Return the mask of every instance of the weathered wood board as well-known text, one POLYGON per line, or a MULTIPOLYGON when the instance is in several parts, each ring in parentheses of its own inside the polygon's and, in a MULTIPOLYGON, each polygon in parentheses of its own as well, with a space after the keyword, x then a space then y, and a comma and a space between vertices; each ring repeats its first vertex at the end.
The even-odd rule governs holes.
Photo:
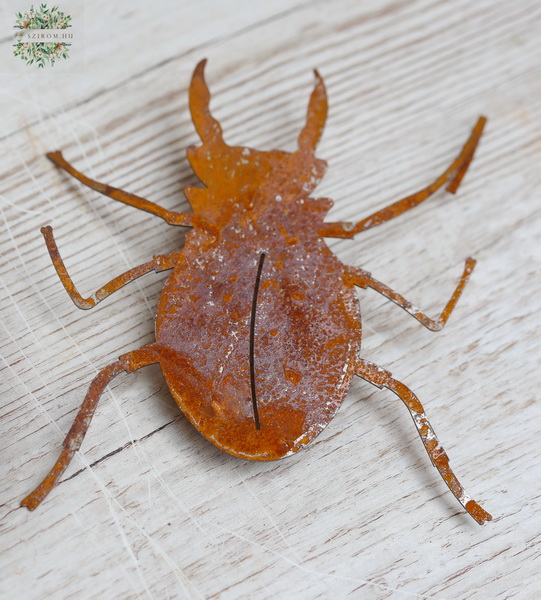
MULTIPOLYGON (((531 599, 539 596, 541 381, 540 307, 541 205, 541 4, 535 0, 518 2, 456 0, 293 2, 133 2, 125 6, 97 0, 85 5, 85 69, 75 74, 29 69, 22 77, 0 73, 0 174, 2 327, 0 596, 7 598, 258 598, 344 598, 531 599), (336 201, 328 219, 353 221, 431 182, 453 159, 480 113, 490 118, 478 153, 456 197, 439 191, 428 203, 351 241, 329 240, 329 245, 345 263, 361 266, 436 317, 453 289, 468 255, 479 262, 454 314, 442 332, 432 333, 373 291, 359 291, 364 319, 363 356, 389 369, 418 394, 465 487, 495 518, 481 528, 460 508, 430 464, 406 409, 393 395, 356 379, 338 416, 307 450, 276 463, 248 463, 219 452, 181 416, 156 366, 117 378, 104 395, 82 449, 61 483, 33 514, 17 505, 52 465, 93 375, 119 355, 152 340, 155 303, 166 274, 146 276, 88 312, 80 311, 71 303, 53 270, 39 228, 51 224, 67 267, 84 295, 129 268, 182 245, 183 233, 154 218, 92 192, 58 172, 43 154, 58 148, 85 173, 176 210, 188 210, 181 188, 197 182, 185 158, 185 148, 198 141, 187 110, 187 88, 194 65, 205 55, 215 114, 221 119, 228 143, 291 150, 303 121, 314 67, 319 69, 328 87, 330 113, 318 153, 330 166, 317 194, 336 201)), ((11 40, 1 39, 0 53, 11 53, 11 40)))

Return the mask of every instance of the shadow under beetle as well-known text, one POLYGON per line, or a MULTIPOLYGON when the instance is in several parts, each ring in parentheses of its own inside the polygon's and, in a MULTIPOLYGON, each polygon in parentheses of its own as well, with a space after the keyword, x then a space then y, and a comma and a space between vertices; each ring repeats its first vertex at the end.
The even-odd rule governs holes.
POLYGON ((481 116, 457 158, 431 185, 355 223, 324 222, 333 201, 309 196, 324 175, 327 163, 315 157, 315 150, 326 120, 327 100, 324 83, 318 73, 296 152, 261 151, 246 147, 231 147, 224 142, 221 126, 209 111, 210 94, 203 77, 205 60, 195 68, 189 92, 190 113, 203 145, 187 149, 190 164, 205 187, 186 187, 185 192, 194 213, 171 212, 145 199, 91 179, 77 171, 58 151, 46 154, 51 161, 84 184, 106 196, 163 218, 168 224, 192 228, 181 251, 155 257, 112 280, 86 299, 78 293, 61 258, 50 226, 41 229, 56 270, 71 299, 79 308, 90 309, 127 283, 151 271, 172 270, 158 301, 155 342, 121 356, 118 360, 102 369, 93 381, 65 441, 59 459, 44 480, 21 504, 33 511, 54 486, 81 445, 104 387, 121 371, 131 372, 149 364, 159 363, 170 390, 183 413, 204 436, 221 449, 237 457, 253 460, 275 460, 291 455, 310 443, 328 424, 340 406, 354 375, 397 394, 411 413, 429 457, 457 499, 480 525, 492 517, 466 494, 449 465, 449 459, 440 444, 416 395, 386 370, 358 357, 361 341, 361 318, 355 287, 372 288, 400 306, 434 332, 444 327, 476 263, 469 257, 459 283, 439 318, 431 319, 396 292, 360 268, 343 265, 323 241, 327 237, 348 238, 383 223, 420 204, 442 186, 455 193, 473 157, 486 120, 481 116))

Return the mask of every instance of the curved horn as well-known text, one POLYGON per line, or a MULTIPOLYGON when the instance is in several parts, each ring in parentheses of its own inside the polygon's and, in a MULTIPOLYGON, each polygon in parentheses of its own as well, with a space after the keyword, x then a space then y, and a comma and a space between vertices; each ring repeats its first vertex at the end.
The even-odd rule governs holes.
POLYGON ((194 71, 191 82, 189 94, 189 103, 191 115, 196 129, 203 143, 223 143, 222 130, 219 122, 211 116, 209 107, 210 97, 210 93, 204 78, 204 70, 207 60, 205 59, 199 62, 194 71))
POLYGON ((316 69, 314 71, 316 82, 309 101, 306 123, 298 138, 298 144, 300 149, 306 149, 314 151, 321 136, 326 121, 327 113, 327 98, 325 86, 323 80, 316 69))

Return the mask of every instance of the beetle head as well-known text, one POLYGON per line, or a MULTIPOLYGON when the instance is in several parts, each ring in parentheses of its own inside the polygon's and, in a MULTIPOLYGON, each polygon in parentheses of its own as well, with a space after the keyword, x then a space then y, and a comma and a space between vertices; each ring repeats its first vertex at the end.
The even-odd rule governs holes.
POLYGON ((225 205, 241 205, 246 208, 259 206, 266 201, 273 201, 278 196, 285 201, 308 196, 315 188, 324 175, 327 163, 315 157, 315 149, 324 127, 327 113, 327 100, 324 82, 315 70, 316 82, 309 103, 306 123, 298 138, 298 149, 294 152, 276 151, 261 151, 246 147, 233 147, 225 144, 220 123, 212 116, 209 109, 210 93, 204 79, 205 59, 196 66, 190 88, 190 110, 195 127, 203 143, 200 147, 191 146, 188 150, 188 156, 191 166, 207 188, 187 187, 185 192, 195 212, 212 219, 222 213, 225 205))

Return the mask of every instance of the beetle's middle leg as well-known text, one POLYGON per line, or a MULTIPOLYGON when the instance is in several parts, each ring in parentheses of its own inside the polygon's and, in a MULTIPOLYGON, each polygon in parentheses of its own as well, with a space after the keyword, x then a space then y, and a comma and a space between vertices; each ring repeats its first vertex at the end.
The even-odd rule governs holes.
POLYGON ((423 325, 427 328, 433 331, 438 331, 443 328, 456 305, 471 274, 476 263, 475 259, 471 258, 466 259, 464 271, 457 286, 442 312, 439 318, 435 319, 430 318, 402 296, 383 283, 373 278, 371 274, 359 268, 352 267, 348 267, 344 278, 359 287, 365 288, 369 287, 377 291, 394 302, 415 318, 423 325))
POLYGON ((424 446, 432 462, 452 492, 470 515, 480 524, 492 519, 491 515, 484 510, 480 505, 469 497, 449 466, 449 459, 427 418, 423 407, 416 395, 404 384, 392 377, 391 373, 380 367, 363 359, 358 359, 356 365, 356 374, 367 381, 380 388, 386 387, 398 396, 404 403, 412 416, 424 446))
POLYGON ((172 269, 175 265, 181 253, 177 252, 166 255, 160 255, 156 256, 150 261, 129 270, 110 281, 99 289, 88 298, 83 298, 76 288, 65 266, 60 254, 50 226, 46 226, 41 229, 43 235, 52 261, 58 275, 68 294, 76 306, 82 309, 90 309, 107 297, 128 283, 151 271, 157 272, 172 269))
POLYGON ((80 447, 87 431, 102 393, 110 381, 122 371, 132 372, 144 366, 159 362, 159 347, 155 344, 151 344, 123 355, 116 361, 101 370, 91 383, 85 398, 73 423, 63 443, 63 449, 54 466, 40 484, 26 497, 21 501, 21 506, 25 506, 30 510, 34 510, 52 490, 80 447))

